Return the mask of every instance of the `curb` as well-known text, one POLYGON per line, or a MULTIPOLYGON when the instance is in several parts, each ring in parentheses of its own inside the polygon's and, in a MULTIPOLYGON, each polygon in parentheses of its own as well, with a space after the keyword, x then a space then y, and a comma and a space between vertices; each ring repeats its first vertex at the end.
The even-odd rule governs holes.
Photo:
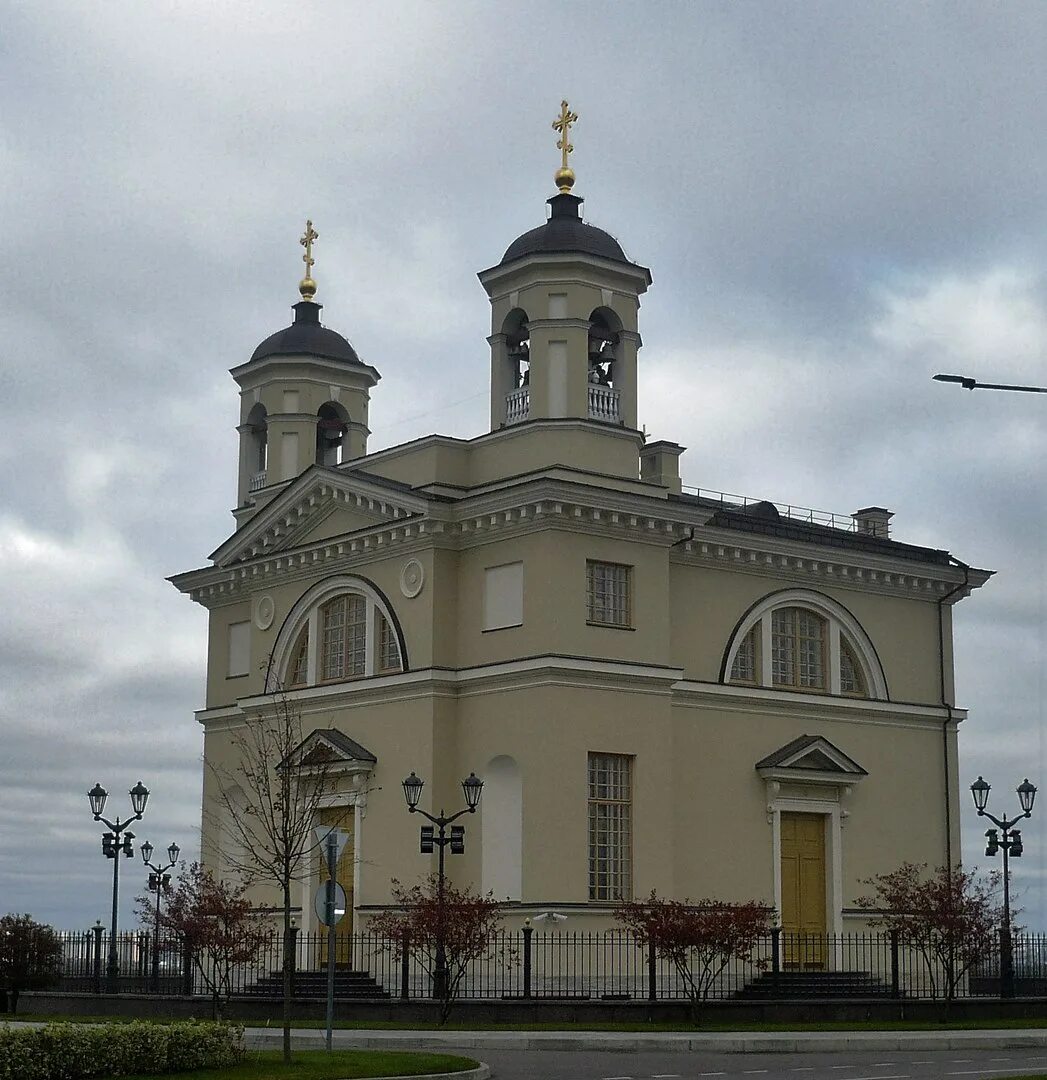
MULTIPOLYGON (((477 1068, 461 1071, 451 1072, 414 1074, 407 1076, 386 1076, 380 1080, 489 1080, 492 1071, 486 1063, 479 1062, 477 1068)), ((416 1046, 412 1040, 354 1040, 351 1049, 403 1050, 407 1051, 427 1048, 416 1046)), ((257 1030, 245 1032, 245 1043, 249 1050, 282 1046, 282 1036, 280 1032, 273 1033, 257 1030)), ((299 1031, 292 1036, 292 1046, 297 1049, 316 1049, 316 1043, 325 1041, 323 1032, 319 1032, 319 1038, 305 1036, 299 1031)), ((446 1051, 449 1044, 440 1043, 430 1049, 446 1051)), ((349 1047, 338 1047, 336 1042, 335 1049, 349 1049, 349 1047)))
MULTIPOLYGON (((390 1049, 470 1052, 474 1055, 485 1050, 566 1051, 697 1051, 725 1053, 781 1053, 1019 1049, 1047 1049, 1047 1029, 984 1029, 967 1031, 738 1033, 729 1032, 701 1034, 683 1032, 649 1033, 563 1032, 387 1031, 341 1029, 335 1032, 335 1039, 361 1049, 390 1049)), ((293 1044, 301 1048, 313 1047, 323 1040, 323 1033, 299 1029, 292 1034, 293 1044)), ((262 1029, 247 1029, 246 1040, 250 1046, 265 1046, 280 1034, 262 1029)), ((472 1074, 460 1073, 455 1075, 472 1079, 472 1074)), ((474 1080, 485 1080, 477 1073, 474 1080)))

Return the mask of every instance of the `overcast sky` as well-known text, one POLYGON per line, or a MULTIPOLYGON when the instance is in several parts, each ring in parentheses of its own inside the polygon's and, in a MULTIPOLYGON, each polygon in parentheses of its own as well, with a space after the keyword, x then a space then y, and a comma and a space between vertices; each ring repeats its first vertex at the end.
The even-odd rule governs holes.
MULTIPOLYGON (((1014 787, 1026 776, 1046 788, 1014 875, 1028 925, 1047 929, 1047 754, 1043 737, 1045 684, 1044 462, 1047 396, 972 392, 931 382, 934 372, 964 372, 992 381, 1047 384, 1047 7, 1039 3, 427 3, 0 3, 0 221, 0 424, 0 738, 0 906, 74 928, 108 917, 111 875, 83 794, 98 779, 114 793, 109 810, 124 812, 127 789, 141 777, 154 794, 137 836, 195 851, 197 838, 206 615, 164 579, 200 564, 233 527, 238 389, 226 373, 289 318, 302 268, 297 240, 309 215, 320 234, 314 267, 325 318, 384 376, 371 401, 372 450, 432 432, 468 437, 487 430, 488 303, 474 273, 496 263, 513 237, 543 221, 558 157, 550 124, 565 96, 577 113, 574 163, 587 219, 612 232, 655 277, 641 314, 640 417, 650 434, 685 444, 684 483, 847 513, 872 503, 893 509, 896 538, 946 549, 998 576, 956 609, 958 702, 972 710, 960 733, 965 858, 986 866, 966 788, 980 771, 994 785, 989 809, 1015 810, 1014 787)), ((142 875, 125 862, 127 909, 142 875)))

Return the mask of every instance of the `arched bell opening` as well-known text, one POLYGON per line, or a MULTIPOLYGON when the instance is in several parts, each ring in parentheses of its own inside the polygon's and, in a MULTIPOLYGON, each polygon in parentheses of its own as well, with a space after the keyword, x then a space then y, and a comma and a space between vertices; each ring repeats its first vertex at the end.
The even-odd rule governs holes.
POLYGON ((588 339, 589 383, 613 387, 615 374, 614 365, 620 344, 621 320, 610 308, 597 308, 590 314, 588 339))
POLYGON ((244 459, 249 477, 249 491, 257 490, 266 484, 268 461, 268 422, 266 407, 259 402, 253 406, 241 431, 241 436, 245 444, 244 459))
POLYGON ((510 312, 503 324, 503 333, 506 339, 506 351, 509 362, 512 366, 512 384, 515 389, 529 384, 530 339, 527 313, 523 310, 518 308, 510 312))
POLYGON ((506 396, 505 409, 505 423, 510 424, 528 419, 530 409, 530 336, 527 312, 517 307, 509 313, 503 322, 501 332, 504 337, 504 362, 508 369, 503 376, 503 385, 510 388, 506 396))
POLYGON ((589 419, 618 424, 622 423, 620 375, 618 368, 620 356, 622 322, 611 308, 601 307, 593 310, 589 318, 588 345, 588 400, 587 415, 589 419))
POLYGON ((341 464, 348 450, 347 443, 349 416, 344 407, 334 402, 327 402, 320 407, 317 415, 315 460, 318 465, 333 466, 341 464))

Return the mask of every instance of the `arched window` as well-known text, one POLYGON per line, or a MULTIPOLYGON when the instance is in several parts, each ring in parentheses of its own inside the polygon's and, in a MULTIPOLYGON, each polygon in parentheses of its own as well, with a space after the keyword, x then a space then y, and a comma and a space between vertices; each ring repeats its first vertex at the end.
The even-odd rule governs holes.
POLYGON ((725 653, 724 668, 727 682, 776 689, 833 694, 886 700, 888 696, 886 682, 875 649, 861 626, 843 606, 823 595, 805 590, 786 590, 760 600, 740 621, 725 653))
POLYGON ((285 621, 274 646, 269 688, 297 689, 399 672, 406 668, 402 635, 389 604, 383 595, 364 579, 346 575, 314 585, 296 604, 285 621))

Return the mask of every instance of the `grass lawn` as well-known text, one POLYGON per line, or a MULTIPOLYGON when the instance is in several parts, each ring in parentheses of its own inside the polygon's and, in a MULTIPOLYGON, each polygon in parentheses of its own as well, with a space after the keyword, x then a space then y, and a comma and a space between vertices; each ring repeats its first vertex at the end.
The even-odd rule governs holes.
MULTIPOLYGON (((242 1064, 234 1067, 200 1070, 165 1075, 164 1080, 292 1080, 348 1080, 352 1078, 400 1076, 461 1071, 476 1068, 478 1063, 471 1059, 443 1054, 375 1051, 295 1051, 291 1066, 283 1065, 281 1051, 249 1051, 242 1064)), ((121 1080, 157 1080, 154 1076, 133 1076, 121 1080)))

